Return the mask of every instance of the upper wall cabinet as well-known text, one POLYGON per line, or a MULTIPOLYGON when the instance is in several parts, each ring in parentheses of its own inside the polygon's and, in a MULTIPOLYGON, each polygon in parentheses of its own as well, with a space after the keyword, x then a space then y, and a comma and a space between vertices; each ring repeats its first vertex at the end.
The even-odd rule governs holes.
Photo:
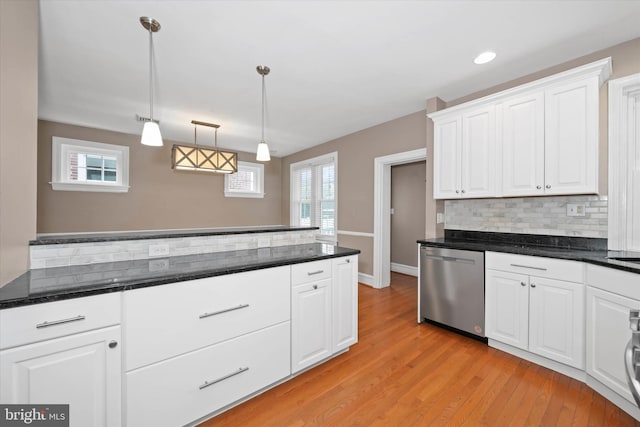
POLYGON ((434 183, 435 198, 486 197, 495 197, 495 164, 496 160, 495 151, 495 108, 492 104, 476 109, 453 115, 435 123, 435 140, 434 161, 439 167, 435 168, 434 183))
POLYGON ((611 59, 607 58, 574 69, 428 115, 434 122, 434 197, 438 199, 528 196, 570 194, 598 193, 598 154, 599 88, 611 75, 611 59))

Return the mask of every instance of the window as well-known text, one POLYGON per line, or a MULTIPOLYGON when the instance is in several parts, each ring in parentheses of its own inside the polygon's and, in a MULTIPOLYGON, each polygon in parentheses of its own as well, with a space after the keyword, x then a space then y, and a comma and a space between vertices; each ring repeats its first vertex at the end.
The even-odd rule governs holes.
POLYGON ((238 161, 238 169, 236 173, 225 175, 225 197, 264 198, 264 165, 255 163, 238 161))
POLYGON ((51 183, 54 190, 77 191, 128 192, 128 180, 129 148, 125 146, 115 145, 57 137, 52 137, 52 179, 51 183))
POLYGON ((298 226, 314 226, 320 228, 318 240, 335 243, 336 239, 337 219, 337 152, 293 164, 291 166, 291 224, 298 226))

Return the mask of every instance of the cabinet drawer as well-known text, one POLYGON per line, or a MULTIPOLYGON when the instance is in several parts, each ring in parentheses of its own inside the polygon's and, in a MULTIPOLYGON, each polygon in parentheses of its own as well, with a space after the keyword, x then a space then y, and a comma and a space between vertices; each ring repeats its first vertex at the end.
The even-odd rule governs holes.
POLYGON ((0 349, 22 345, 77 333, 108 326, 119 324, 121 316, 120 307, 121 292, 106 294, 33 305, 3 310, 0 311, 0 349))
POLYGON ((584 266, 582 262, 541 257, 510 254, 491 252, 486 252, 485 257, 485 267, 489 269, 505 271, 528 275, 582 283, 584 280, 584 266))
POLYGON ((286 322, 262 330, 131 372, 126 375, 127 401, 126 425, 130 427, 141 426, 167 426, 171 427, 184 425, 209 414, 281 379, 290 374, 290 323, 286 322))
POLYGON ((331 278, 331 259, 323 260, 293 265, 291 268, 292 285, 302 284, 311 281, 317 281, 329 278, 331 278))
POLYGON ((126 370, 130 370, 213 344, 290 319, 290 288, 289 267, 274 268, 183 282, 126 292, 124 298, 126 357, 126 370))

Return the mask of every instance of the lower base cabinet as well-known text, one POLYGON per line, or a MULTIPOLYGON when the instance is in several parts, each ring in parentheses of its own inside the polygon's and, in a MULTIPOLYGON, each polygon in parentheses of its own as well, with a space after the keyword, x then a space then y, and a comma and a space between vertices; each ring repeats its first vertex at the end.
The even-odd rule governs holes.
POLYGON ((288 376, 290 372, 290 322, 286 322, 161 362, 126 373, 127 407, 126 413, 128 426, 162 426, 173 427, 189 424, 288 376))
POLYGON ((114 326, 35 343, 0 351, 0 401, 4 404, 69 404, 70 427, 114 427, 122 425, 121 412, 121 334, 119 326, 114 326))

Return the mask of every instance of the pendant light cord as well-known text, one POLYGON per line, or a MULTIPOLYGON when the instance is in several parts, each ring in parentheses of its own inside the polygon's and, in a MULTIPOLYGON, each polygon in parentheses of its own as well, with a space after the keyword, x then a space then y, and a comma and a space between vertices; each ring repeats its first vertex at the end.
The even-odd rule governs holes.
POLYGON ((264 142, 264 135, 265 109, 265 76, 266 75, 262 74, 262 135, 261 142, 264 142))
POLYGON ((149 79, 150 109, 150 118, 153 122, 153 74, 152 70, 153 64, 153 39, 151 26, 149 26, 149 79))

